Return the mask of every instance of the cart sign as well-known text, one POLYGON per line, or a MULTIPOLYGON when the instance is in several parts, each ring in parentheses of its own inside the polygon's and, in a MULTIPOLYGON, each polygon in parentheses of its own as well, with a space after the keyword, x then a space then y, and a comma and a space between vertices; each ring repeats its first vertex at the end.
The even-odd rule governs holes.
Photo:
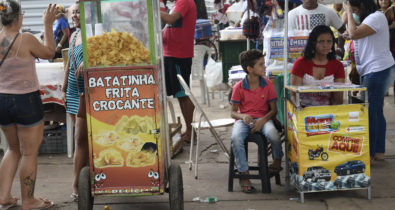
POLYGON ((129 67, 115 70, 101 69, 88 70, 85 81, 88 95, 87 100, 87 116, 89 137, 90 157, 92 187, 92 191, 96 194, 135 194, 159 192, 163 181, 160 175, 161 161, 161 147, 159 137, 159 127, 160 121, 159 116, 157 78, 154 67, 129 67))
POLYGON ((326 191, 350 189, 366 188, 370 186, 370 166, 369 145, 368 108, 363 104, 355 104, 328 106, 318 106, 306 107, 302 109, 297 109, 287 100, 288 140, 287 150, 289 159, 291 182, 301 192, 326 191))

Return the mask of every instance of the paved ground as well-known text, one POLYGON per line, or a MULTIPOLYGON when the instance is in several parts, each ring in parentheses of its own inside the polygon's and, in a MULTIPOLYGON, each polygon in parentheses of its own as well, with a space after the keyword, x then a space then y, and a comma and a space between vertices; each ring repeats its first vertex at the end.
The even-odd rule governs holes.
MULTIPOLYGON (((193 171, 189 171, 188 166, 184 163, 189 157, 189 147, 185 146, 183 151, 172 160, 176 163, 181 164, 183 174, 185 210, 210 209, 244 210, 259 209, 334 209, 338 210, 345 209, 394 209, 395 203, 395 182, 393 178, 395 171, 395 107, 392 91, 391 96, 386 97, 385 110, 387 121, 387 145, 386 160, 372 165, 372 200, 367 200, 367 190, 332 192, 326 192, 306 194, 304 204, 294 201, 298 196, 294 190, 286 191, 284 170, 281 175, 283 186, 277 186, 272 179, 272 194, 263 194, 259 192, 255 194, 245 194, 241 192, 237 183, 235 181, 234 192, 227 192, 228 162, 224 155, 214 150, 220 150, 215 143, 214 139, 208 131, 203 131, 200 149, 199 180, 194 179, 193 171), (194 197, 216 196, 219 201, 214 204, 192 202, 194 197)), ((67 158, 66 154, 60 155, 40 155, 39 160, 38 178, 36 185, 36 196, 47 196, 57 204, 52 209, 70 210, 77 209, 76 203, 71 202, 70 198, 72 177, 72 160, 67 158)), ((139 210, 163 210, 170 209, 168 203, 168 193, 160 196, 138 197, 96 197, 94 209, 103 209, 106 204, 112 210, 134 209, 139 210)), ((211 107, 203 106, 210 119, 229 117, 229 107, 225 101, 219 100, 217 95, 211 107)), ((218 129, 219 134, 224 141, 225 145, 229 146, 231 128, 218 129)), ((12 191, 14 195, 19 196, 19 180, 15 179, 12 191)), ((260 191, 260 182, 253 181, 255 187, 260 191)), ((177 115, 180 115, 177 102, 174 101, 177 115)), ((193 90, 197 95, 201 94, 198 87, 193 90)), ((254 160, 255 156, 249 159, 254 160)), ((194 83, 195 88, 198 83, 194 83)))

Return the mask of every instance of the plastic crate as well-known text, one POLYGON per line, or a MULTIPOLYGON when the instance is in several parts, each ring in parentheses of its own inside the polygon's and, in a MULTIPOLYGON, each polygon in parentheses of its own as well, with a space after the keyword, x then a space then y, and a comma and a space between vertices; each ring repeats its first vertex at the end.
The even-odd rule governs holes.
POLYGON ((205 19, 197 19, 195 27, 195 34, 194 38, 197 39, 209 38, 210 37, 213 35, 212 32, 212 28, 211 23, 209 20, 205 19))
POLYGON ((44 131, 43 141, 41 145, 40 144, 39 153, 42 154, 51 154, 66 153, 67 151, 67 130, 58 129, 56 130, 48 130, 44 131))

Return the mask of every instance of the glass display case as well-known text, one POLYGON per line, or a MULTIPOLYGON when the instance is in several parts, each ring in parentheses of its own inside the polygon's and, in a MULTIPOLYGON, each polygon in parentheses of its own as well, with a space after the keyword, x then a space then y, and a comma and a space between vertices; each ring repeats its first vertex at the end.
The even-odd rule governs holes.
POLYGON ((158 11, 158 5, 151 0, 108 0, 94 1, 82 1, 80 9, 82 37, 84 45, 84 68, 101 67, 99 68, 140 65, 157 65, 160 58, 160 24, 155 24, 158 19, 159 13, 154 11, 158 11))
MULTIPOLYGON (((80 181, 88 180, 90 195, 122 195, 129 194, 142 195, 163 194, 168 182, 166 173, 171 173, 171 167, 169 155, 168 128, 166 110, 166 96, 164 80, 160 17, 159 12, 159 1, 153 0, 93 0, 91 1, 80 1, 81 34, 82 38, 84 59, 84 72, 86 111, 89 143, 89 172, 87 176, 81 174, 80 181)), ((170 175, 175 178, 179 175, 170 175)))

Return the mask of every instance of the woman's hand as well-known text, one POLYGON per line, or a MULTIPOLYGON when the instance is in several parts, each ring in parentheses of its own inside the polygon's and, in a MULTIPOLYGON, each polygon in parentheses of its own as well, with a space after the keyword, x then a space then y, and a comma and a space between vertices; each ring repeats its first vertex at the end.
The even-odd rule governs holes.
POLYGON ((54 22, 56 19, 56 4, 49 4, 47 9, 44 11, 43 18, 44 25, 48 25, 52 26, 54 22))
POLYGON ((352 15, 352 9, 348 0, 345 2, 343 2, 343 8, 345 12, 349 12, 350 11, 352 15))
POLYGON ((79 77, 84 75, 82 75, 83 71, 83 62, 81 62, 81 63, 75 72, 75 73, 76 78, 80 78, 79 77))
POLYGON ((62 93, 62 100, 64 103, 66 108, 66 94, 63 90, 62 93))
POLYGON ((56 53, 61 53, 62 48, 58 46, 57 46, 55 50, 56 53))
POLYGON ((350 40, 350 37, 348 31, 346 31, 342 34, 339 33, 339 36, 343 37, 345 40, 350 40))

